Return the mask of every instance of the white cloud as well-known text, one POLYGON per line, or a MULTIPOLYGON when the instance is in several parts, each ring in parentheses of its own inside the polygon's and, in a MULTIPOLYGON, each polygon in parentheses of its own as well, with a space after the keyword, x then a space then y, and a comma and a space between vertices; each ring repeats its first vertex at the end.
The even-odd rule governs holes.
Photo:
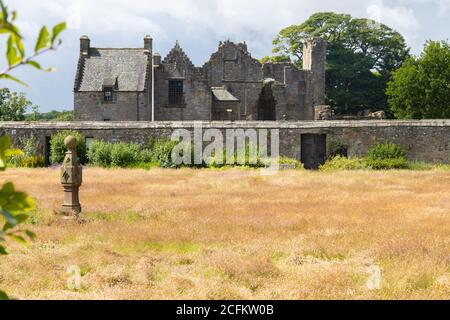
POLYGON ((383 0, 379 0, 367 6, 367 13, 368 17, 376 21, 381 22, 393 28, 405 36, 406 40, 410 43, 414 41, 416 37, 416 31, 420 28, 420 24, 416 17, 413 9, 403 6, 397 6, 393 7, 385 4, 383 0))
POLYGON ((416 52, 420 50, 425 39, 435 37, 442 39, 442 28, 438 29, 430 26, 429 20, 424 20, 423 11, 428 12, 428 17, 440 16, 443 22, 450 11, 450 0, 316 0, 174 0, 168 1, 152 0, 4 0, 10 7, 18 11, 21 29, 29 45, 36 36, 42 24, 52 25, 62 21, 67 21, 70 29, 63 33, 63 46, 55 53, 50 54, 42 59, 45 64, 58 67, 58 73, 51 75, 44 75, 29 69, 18 73, 34 88, 30 92, 30 98, 47 110, 51 108, 72 107, 72 86, 78 52, 78 40, 80 35, 87 34, 91 37, 93 46, 141 46, 143 35, 150 34, 154 37, 155 48, 164 55, 178 39, 196 65, 201 65, 216 48, 219 41, 229 38, 235 41, 247 41, 253 56, 258 57, 271 53, 271 42, 278 32, 284 27, 301 22, 315 12, 326 11, 345 12, 357 17, 373 18, 392 27, 404 35, 416 52))

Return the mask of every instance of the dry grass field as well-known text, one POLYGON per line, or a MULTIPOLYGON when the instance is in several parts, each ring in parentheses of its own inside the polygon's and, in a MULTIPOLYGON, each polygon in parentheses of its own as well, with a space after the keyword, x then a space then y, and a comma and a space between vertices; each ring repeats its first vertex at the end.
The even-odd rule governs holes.
POLYGON ((0 183, 11 180, 37 200, 38 208, 31 222, 38 238, 28 249, 12 244, 11 255, 0 258, 0 287, 15 298, 55 299, 450 299, 450 171, 328 172, 285 171, 273 176, 261 176, 257 170, 118 170, 86 169, 80 195, 87 224, 62 224, 53 212, 61 203, 62 192, 59 184, 59 170, 46 169, 30 170, 9 169, 0 175, 0 183), (68 270, 69 266, 79 266, 82 278, 80 291, 67 289, 68 270), (381 288, 369 291, 367 281, 374 266, 381 269, 381 288))

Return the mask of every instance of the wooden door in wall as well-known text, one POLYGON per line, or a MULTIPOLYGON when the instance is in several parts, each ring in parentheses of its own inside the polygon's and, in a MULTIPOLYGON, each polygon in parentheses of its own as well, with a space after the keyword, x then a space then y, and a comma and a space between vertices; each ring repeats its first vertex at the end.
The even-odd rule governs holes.
POLYGON ((301 137, 301 160, 305 167, 305 169, 312 170, 316 170, 322 165, 326 162, 327 154, 326 148, 326 144, 327 136, 324 134, 303 134, 301 137))

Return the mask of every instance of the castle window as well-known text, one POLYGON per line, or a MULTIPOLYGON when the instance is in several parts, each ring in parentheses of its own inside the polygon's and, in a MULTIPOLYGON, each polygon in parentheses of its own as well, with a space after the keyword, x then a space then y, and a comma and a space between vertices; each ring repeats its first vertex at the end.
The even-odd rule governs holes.
POLYGON ((174 106, 181 106, 183 103, 183 81, 181 80, 170 80, 169 83, 169 105, 174 106))
POLYGON ((103 91, 103 100, 106 102, 112 102, 113 100, 113 88, 111 87, 105 87, 103 91))

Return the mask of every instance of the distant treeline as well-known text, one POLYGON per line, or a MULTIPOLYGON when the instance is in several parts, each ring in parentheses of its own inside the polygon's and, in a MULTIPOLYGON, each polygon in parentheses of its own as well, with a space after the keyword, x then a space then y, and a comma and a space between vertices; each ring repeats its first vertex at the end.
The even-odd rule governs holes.
POLYGON ((41 113, 37 112, 25 115, 25 120, 28 121, 73 121, 74 119, 74 112, 72 111, 56 111, 55 110, 45 113, 41 113))

